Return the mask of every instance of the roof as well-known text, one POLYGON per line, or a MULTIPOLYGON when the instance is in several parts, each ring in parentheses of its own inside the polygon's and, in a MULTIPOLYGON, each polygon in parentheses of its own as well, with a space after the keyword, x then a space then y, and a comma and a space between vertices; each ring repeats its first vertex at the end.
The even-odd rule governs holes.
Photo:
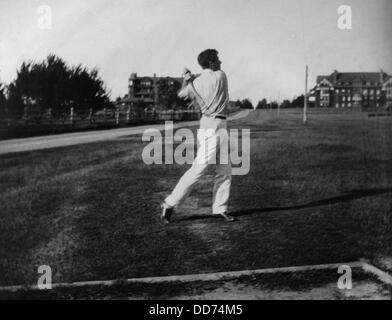
MULTIPOLYGON (((178 77, 164 76, 159 76, 161 77, 155 76, 155 77, 159 82, 159 80, 168 79, 168 80, 171 79, 180 83, 182 83, 183 79, 182 77, 178 77)), ((147 79, 152 80, 154 79, 154 75, 152 76, 139 76, 135 73, 132 73, 130 77, 130 79, 137 80, 147 79)))
MULTIPOLYGON (((348 83, 359 82, 367 82, 376 83, 380 82, 381 71, 379 72, 345 72, 341 73, 336 71, 328 76, 325 75, 317 76, 317 83, 321 82, 325 78, 333 84, 335 84, 339 82, 343 83, 350 82, 348 83)), ((392 77, 384 72, 382 72, 382 81, 383 83, 392 77)))

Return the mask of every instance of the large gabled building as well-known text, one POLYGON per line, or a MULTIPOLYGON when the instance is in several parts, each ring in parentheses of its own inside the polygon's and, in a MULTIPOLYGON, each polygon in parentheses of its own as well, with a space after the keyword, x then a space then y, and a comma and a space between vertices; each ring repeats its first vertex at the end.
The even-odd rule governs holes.
POLYGON ((392 77, 381 70, 378 72, 338 72, 336 69, 332 74, 324 76, 317 76, 316 86, 310 92, 316 107, 325 107, 348 108, 355 107, 366 108, 389 107, 392 103, 392 77))

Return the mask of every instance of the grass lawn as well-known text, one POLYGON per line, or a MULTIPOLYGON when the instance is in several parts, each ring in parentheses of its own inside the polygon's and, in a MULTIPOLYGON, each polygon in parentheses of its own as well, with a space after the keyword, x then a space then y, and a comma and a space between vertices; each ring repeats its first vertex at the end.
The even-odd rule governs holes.
POLYGON ((392 119, 388 117, 370 118, 362 114, 311 115, 307 126, 301 125, 301 114, 294 111, 282 111, 280 116, 268 111, 256 111, 244 119, 233 121, 229 126, 251 128, 251 169, 247 176, 233 176, 231 213, 239 218, 237 223, 225 223, 210 217, 213 171, 199 184, 176 216, 173 224, 166 226, 159 222, 159 204, 190 165, 145 165, 140 157, 145 143, 141 143, 141 136, 134 136, 103 142, 0 156, 0 285, 35 284, 38 278, 37 269, 39 265, 51 265, 53 272, 53 282, 81 281, 209 272, 341 262, 392 255, 392 119))

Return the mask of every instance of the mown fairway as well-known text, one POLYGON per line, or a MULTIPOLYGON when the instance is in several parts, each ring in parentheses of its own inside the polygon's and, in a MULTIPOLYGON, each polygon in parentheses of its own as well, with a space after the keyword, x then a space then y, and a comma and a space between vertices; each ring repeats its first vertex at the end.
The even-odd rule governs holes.
POLYGON ((140 157, 145 143, 141 143, 141 135, 104 142, 0 156, 0 285, 33 284, 38 280, 37 269, 39 265, 50 265, 53 270, 53 282, 62 282, 182 274, 341 262, 392 255, 392 117, 369 118, 363 114, 310 115, 308 126, 301 125, 301 114, 285 110, 278 118, 275 112, 256 111, 244 119, 231 122, 231 127, 251 128, 251 169, 247 176, 233 176, 231 211, 239 220, 235 223, 226 223, 210 217, 213 170, 194 191, 171 225, 165 226, 159 222, 159 203, 171 190, 189 165, 145 165, 140 157))

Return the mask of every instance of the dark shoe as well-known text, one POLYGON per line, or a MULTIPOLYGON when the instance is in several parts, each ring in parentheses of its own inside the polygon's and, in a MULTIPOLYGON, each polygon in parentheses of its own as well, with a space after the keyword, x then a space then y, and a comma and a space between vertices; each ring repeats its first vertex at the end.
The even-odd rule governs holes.
POLYGON ((170 206, 164 202, 164 203, 161 204, 162 213, 161 216, 162 223, 163 222, 167 224, 170 223, 170 219, 173 212, 174 212, 174 208, 170 206))
POLYGON ((225 212, 221 213, 215 215, 218 216, 222 218, 226 221, 228 222, 232 222, 236 221, 235 217, 234 217, 230 215, 225 212))

